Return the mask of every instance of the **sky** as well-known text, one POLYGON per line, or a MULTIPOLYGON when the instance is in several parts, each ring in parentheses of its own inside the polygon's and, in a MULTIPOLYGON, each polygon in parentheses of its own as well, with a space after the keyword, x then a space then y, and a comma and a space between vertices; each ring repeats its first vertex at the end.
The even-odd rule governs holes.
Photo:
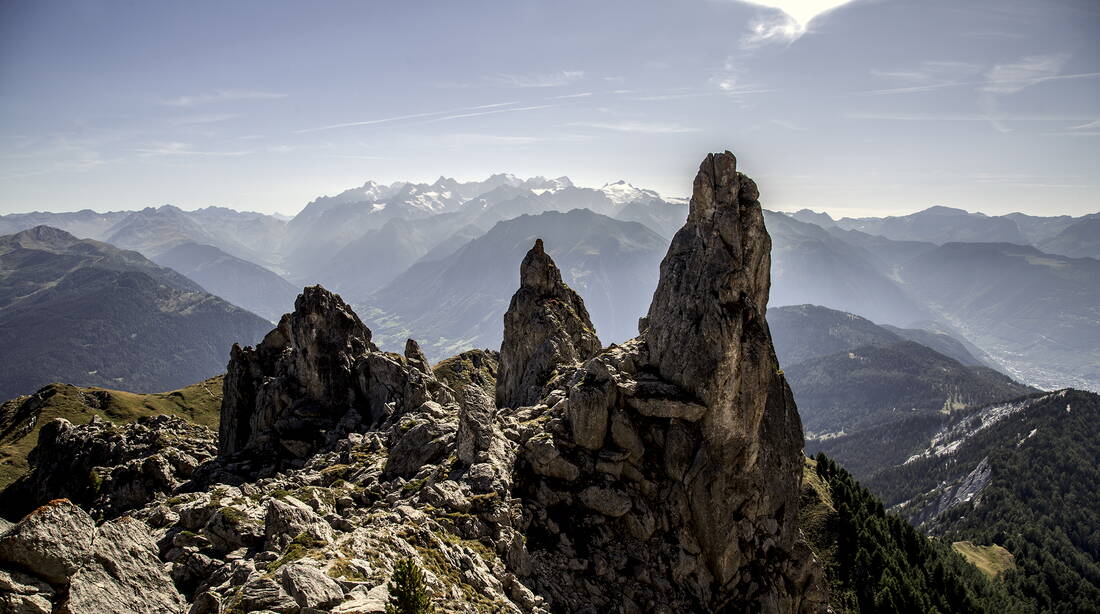
POLYGON ((732 150, 742 170, 757 179, 765 208, 826 210, 835 217, 903 214, 940 204, 994 214, 1079 215, 1100 210, 1100 4, 1093 0, 875 0, 477 1, 105 1, 6 0, 0 4, 0 212, 135 209, 169 203, 188 209, 213 205, 293 215, 313 198, 374 181, 477 180, 495 172, 569 178, 593 188, 620 179, 673 196, 687 196, 698 162, 710 151, 732 150))

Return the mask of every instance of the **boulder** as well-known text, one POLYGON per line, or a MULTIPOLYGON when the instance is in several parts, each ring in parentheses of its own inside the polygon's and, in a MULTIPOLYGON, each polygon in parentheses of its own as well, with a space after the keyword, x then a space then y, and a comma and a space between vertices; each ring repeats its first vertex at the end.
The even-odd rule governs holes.
POLYGON ((317 568, 301 564, 290 564, 280 569, 279 576, 283 586, 299 605, 304 608, 327 609, 338 603, 343 599, 344 593, 339 584, 317 568))

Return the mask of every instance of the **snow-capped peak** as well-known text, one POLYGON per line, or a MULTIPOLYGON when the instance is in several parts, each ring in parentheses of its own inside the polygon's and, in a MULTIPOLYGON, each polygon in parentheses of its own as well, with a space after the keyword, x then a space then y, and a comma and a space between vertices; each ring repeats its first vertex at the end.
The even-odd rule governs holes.
POLYGON ((617 204, 626 204, 638 201, 651 200, 656 200, 660 198, 659 194, 652 190, 638 188, 622 180, 613 183, 609 183, 603 186, 600 190, 613 202, 617 204))

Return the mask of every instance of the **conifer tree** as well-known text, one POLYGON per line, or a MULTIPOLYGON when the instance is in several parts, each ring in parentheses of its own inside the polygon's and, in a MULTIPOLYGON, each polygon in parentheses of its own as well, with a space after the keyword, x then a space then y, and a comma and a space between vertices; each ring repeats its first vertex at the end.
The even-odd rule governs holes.
POLYGON ((433 610, 431 600, 423 574, 418 565, 410 557, 397 562, 388 587, 391 599, 386 607, 386 614, 432 614, 433 610))

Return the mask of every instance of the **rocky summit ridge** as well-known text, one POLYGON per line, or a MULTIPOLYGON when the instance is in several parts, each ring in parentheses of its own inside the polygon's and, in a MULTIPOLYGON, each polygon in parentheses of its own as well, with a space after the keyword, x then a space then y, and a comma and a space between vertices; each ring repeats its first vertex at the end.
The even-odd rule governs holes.
POLYGON ((106 437, 113 453, 77 453, 64 467, 69 474, 97 476, 89 491, 40 479, 36 509, 0 536, 0 604, 19 612, 351 613, 384 611, 388 579, 399 559, 411 557, 424 569, 437 612, 824 612, 826 605, 820 570, 795 525, 801 476, 801 423, 774 353, 765 317, 770 247, 754 182, 736 171, 736 158, 728 152, 707 156, 695 181, 690 214, 661 265, 661 280, 638 338, 603 349, 579 295, 567 287, 539 240, 521 264, 520 285, 505 317, 500 358, 486 351, 467 352, 432 369, 412 339, 402 355, 380 351, 371 341, 371 332, 339 297, 318 286, 304 289, 291 312, 255 347, 233 347, 225 383, 219 433, 203 435, 171 420, 160 424, 164 439, 150 445, 149 424, 120 428, 98 425, 53 427, 30 460, 44 477, 63 456, 58 446, 97 451, 106 437), (106 497, 131 481, 145 487, 106 497), (46 500, 79 492, 73 503, 46 500))

